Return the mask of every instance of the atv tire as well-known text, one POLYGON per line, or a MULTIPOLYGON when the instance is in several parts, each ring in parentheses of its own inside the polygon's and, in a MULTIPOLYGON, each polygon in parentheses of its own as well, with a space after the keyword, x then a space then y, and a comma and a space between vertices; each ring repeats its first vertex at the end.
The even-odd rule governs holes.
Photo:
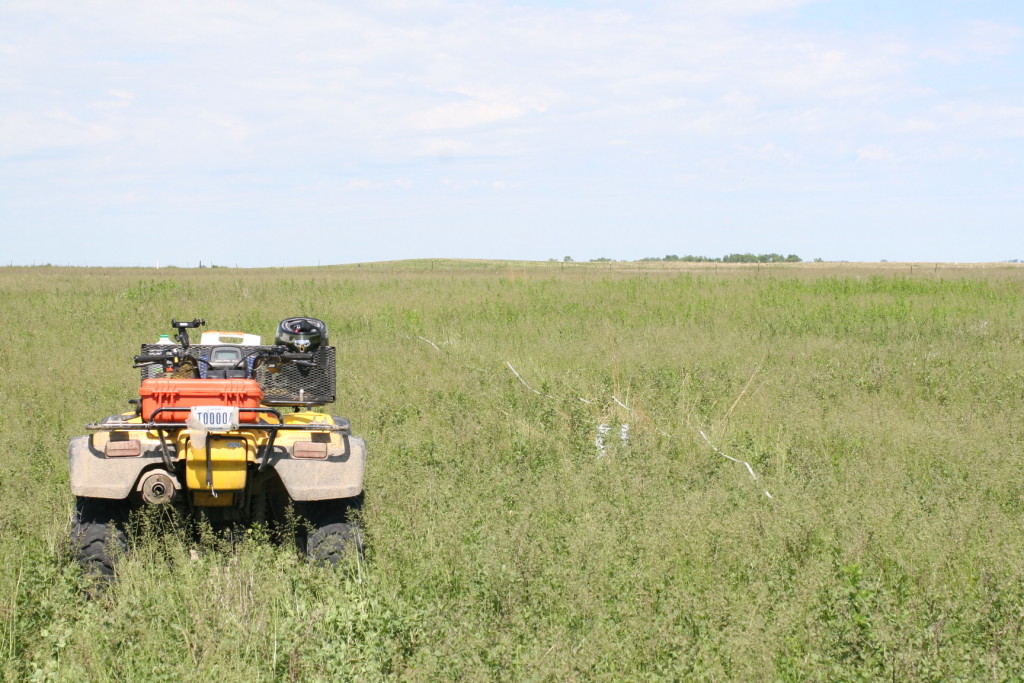
POLYGON ((114 578, 114 559, 128 550, 125 530, 128 514, 128 506, 122 501, 81 497, 77 497, 71 533, 72 549, 85 574, 109 580, 114 578))
POLYGON ((338 565, 347 552, 353 549, 361 560, 363 553, 363 546, 361 528, 358 522, 356 513, 361 509, 362 495, 353 498, 328 500, 305 503, 302 507, 302 514, 307 519, 306 555, 310 563, 332 567, 338 565))

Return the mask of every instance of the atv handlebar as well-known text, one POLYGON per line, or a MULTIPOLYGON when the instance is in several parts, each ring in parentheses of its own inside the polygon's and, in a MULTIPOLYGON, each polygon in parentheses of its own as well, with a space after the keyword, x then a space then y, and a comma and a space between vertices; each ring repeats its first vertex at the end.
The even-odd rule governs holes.
MULTIPOLYGON (((314 364, 314 354, 307 352, 291 352, 284 350, 288 347, 274 346, 264 349, 260 349, 249 354, 238 363, 237 367, 241 367, 247 359, 264 359, 274 362, 278 361, 295 363, 302 366, 310 366, 314 364)), ((134 367, 139 367, 150 364, 159 363, 176 365, 184 360, 197 361, 201 360, 193 357, 183 348, 174 346, 159 354, 143 354, 134 356, 134 367)))
POLYGON ((164 353, 155 355, 152 354, 138 355, 134 357, 134 367, 154 363, 163 363, 173 359, 179 355, 177 349, 175 348, 164 353))
POLYGON ((314 361, 314 354, 310 353, 286 352, 287 353, 274 354, 274 357, 280 357, 282 360, 299 362, 304 361, 314 361))
POLYGON ((314 354, 310 353, 289 352, 285 346, 277 345, 264 349, 260 349, 247 355, 241 362, 251 358, 255 361, 265 360, 271 363, 282 362, 292 362, 301 366, 312 366, 314 362, 314 354))

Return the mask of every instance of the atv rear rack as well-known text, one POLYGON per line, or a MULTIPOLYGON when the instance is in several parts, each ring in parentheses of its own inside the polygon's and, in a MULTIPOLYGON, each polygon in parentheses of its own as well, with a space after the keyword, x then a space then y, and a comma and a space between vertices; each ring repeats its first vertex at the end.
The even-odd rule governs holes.
MULTIPOLYGON (((350 434, 350 425, 347 419, 340 424, 311 423, 307 424, 285 424, 282 414, 273 408, 239 408, 239 413, 252 412, 274 415, 279 423, 241 423, 237 429, 229 431, 266 431, 271 434, 264 449, 259 468, 261 472, 266 468, 273 450, 277 434, 280 430, 295 431, 333 432, 345 435, 350 434)), ((183 411, 179 406, 154 409, 149 422, 110 421, 86 424, 85 429, 92 431, 156 431, 161 442, 161 453, 165 465, 169 471, 174 469, 174 462, 170 455, 164 432, 190 428, 185 422, 156 422, 153 418, 163 411, 174 412, 183 411)))

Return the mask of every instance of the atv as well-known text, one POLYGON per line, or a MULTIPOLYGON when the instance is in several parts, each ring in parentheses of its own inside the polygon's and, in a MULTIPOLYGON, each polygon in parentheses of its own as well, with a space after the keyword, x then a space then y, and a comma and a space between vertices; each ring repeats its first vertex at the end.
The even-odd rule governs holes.
POLYGON ((327 325, 315 318, 287 318, 279 324, 273 345, 261 345, 259 336, 232 332, 203 332, 199 345, 190 343, 189 330, 205 326, 205 320, 170 321, 176 336, 162 335, 157 344, 144 344, 132 367, 141 368, 140 398, 129 400, 135 409, 85 426, 92 434, 73 438, 69 445, 70 484, 76 501, 71 533, 73 550, 86 572, 111 579, 117 555, 127 550, 129 513, 145 506, 168 506, 189 519, 203 519, 214 529, 227 530, 246 524, 285 525, 289 519, 302 519, 295 539, 311 561, 335 565, 349 548, 362 552, 357 513, 362 503, 366 442, 351 434, 349 420, 312 410, 335 400, 335 348, 328 345, 327 325))

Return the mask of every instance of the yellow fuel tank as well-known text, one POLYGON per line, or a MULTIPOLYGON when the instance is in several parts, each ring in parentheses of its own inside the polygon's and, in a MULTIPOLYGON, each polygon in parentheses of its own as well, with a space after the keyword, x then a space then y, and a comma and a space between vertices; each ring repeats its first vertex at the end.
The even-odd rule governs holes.
MULTIPOLYGON (((255 458, 255 446, 247 439, 238 436, 209 434, 208 439, 210 454, 210 469, 212 476, 212 485, 215 491, 239 491, 245 489, 248 462, 255 458)), ((209 491, 207 480, 207 458, 206 449, 202 447, 194 447, 190 444, 187 450, 186 463, 186 484, 189 489, 196 491, 209 491)))

